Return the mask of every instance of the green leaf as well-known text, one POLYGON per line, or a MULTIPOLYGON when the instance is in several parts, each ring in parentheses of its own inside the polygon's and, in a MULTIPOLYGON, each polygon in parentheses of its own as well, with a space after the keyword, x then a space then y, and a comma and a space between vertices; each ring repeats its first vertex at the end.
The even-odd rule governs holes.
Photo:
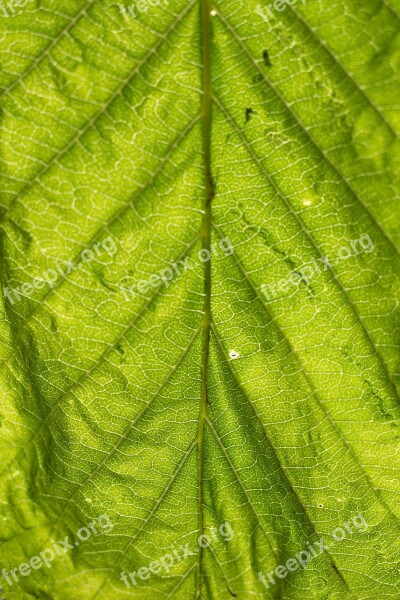
POLYGON ((8 600, 228 599, 359 600, 399 598, 399 257, 399 1, 314 0, 238 1, 139 0, 125 16, 117 4, 99 1, 31 0, 18 6, 10 1, 0 13, 1 182, 0 207, 1 279, 2 287, 0 333, 1 432, 0 560, 2 591, 8 600))

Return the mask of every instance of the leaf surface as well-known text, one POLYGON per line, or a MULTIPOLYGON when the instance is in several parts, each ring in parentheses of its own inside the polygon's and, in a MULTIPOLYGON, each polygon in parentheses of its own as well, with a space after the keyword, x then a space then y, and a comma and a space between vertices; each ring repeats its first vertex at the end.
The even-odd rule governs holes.
POLYGON ((267 5, 250 1, 164 0, 133 17, 107 2, 32 0, 12 16, 0 16, 1 181, 0 228, 2 290, 0 331, 1 433, 1 567, 9 571, 62 539, 77 540, 77 531, 107 514, 113 529, 93 534, 50 564, 2 585, 7 599, 98 600, 130 598, 192 600, 261 599, 314 600, 397 599, 399 595, 399 226, 399 1, 389 0, 293 1, 264 19, 267 5), (327 548, 304 565, 264 584, 260 579, 323 538, 327 548), (136 572, 170 553, 174 563, 157 573, 145 571, 126 587, 120 573, 136 572), (188 545, 190 554, 178 560, 172 552, 188 545), (210 536, 211 546, 202 549, 198 535, 210 536))

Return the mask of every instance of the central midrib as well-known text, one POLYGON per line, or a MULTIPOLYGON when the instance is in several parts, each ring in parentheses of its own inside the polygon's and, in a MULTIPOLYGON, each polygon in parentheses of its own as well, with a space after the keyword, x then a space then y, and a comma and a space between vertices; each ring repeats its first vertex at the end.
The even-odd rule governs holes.
MULTIPOLYGON (((204 438, 204 430, 208 399, 207 378, 208 373, 211 319, 211 227, 212 217, 211 208, 214 191, 214 187, 211 169, 211 138, 212 116, 212 86, 211 63, 211 0, 201 0, 201 46, 203 70, 202 101, 202 124, 205 186, 204 196, 203 237, 203 249, 209 252, 204 264, 204 293, 205 297, 204 305, 203 340, 201 386, 201 394, 197 442, 198 446, 198 470, 199 492, 198 516, 199 524, 198 529, 201 536, 204 532, 203 497, 204 438)), ((196 598, 201 598, 203 548, 199 546, 196 581, 196 598)))

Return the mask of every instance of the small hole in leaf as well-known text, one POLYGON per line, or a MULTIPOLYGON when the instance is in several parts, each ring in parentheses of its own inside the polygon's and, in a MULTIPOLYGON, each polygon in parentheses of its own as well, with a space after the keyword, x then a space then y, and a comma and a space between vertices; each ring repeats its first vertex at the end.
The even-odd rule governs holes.
POLYGON ((248 108, 246 108, 245 115, 245 121, 246 123, 250 120, 251 116, 253 113, 254 112, 252 108, 250 107, 248 108))
POLYGON ((265 66, 269 67, 273 66, 272 65, 270 61, 268 50, 265 49, 263 52, 263 58, 265 66))

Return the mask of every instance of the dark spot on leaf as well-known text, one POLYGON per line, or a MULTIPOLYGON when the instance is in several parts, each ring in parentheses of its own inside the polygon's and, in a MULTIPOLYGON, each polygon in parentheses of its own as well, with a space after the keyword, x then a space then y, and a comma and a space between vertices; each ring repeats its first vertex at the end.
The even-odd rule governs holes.
POLYGON ((231 590, 228 584, 226 584, 227 590, 230 595, 235 598, 237 598, 237 594, 231 590))
POLYGON ((273 66, 272 65, 270 61, 268 50, 264 50, 263 53, 263 58, 265 66, 269 67, 273 66))
POLYGON ((263 76, 259 73, 255 75, 254 75, 252 79, 253 83, 259 83, 261 80, 262 82, 263 76))
POLYGON ((254 112, 252 108, 246 108, 245 115, 245 123, 247 123, 250 119, 251 115, 254 112))
POLYGON ((58 331, 58 327, 56 318, 52 315, 50 315, 50 329, 53 333, 57 333, 58 331))

